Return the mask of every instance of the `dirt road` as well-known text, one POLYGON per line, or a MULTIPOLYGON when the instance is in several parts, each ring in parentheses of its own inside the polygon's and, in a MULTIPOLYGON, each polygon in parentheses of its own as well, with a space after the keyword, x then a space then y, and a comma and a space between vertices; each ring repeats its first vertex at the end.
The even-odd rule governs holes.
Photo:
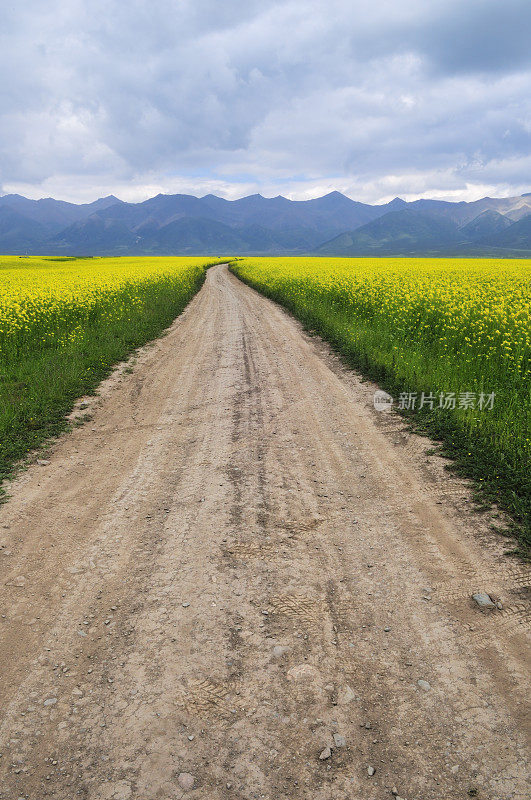
POLYGON ((390 798, 393 788, 406 800, 449 800, 474 796, 487 800, 523 800, 527 797, 525 736, 527 604, 525 567, 502 556, 500 541, 487 532, 487 519, 469 513, 467 487, 446 475, 439 459, 425 455, 430 443, 405 432, 399 418, 372 409, 372 388, 344 370, 323 344, 304 335, 295 321, 218 266, 210 270, 204 288, 163 338, 142 352, 132 371, 123 370, 107 381, 89 409, 94 418, 55 443, 48 462, 33 467, 12 486, 12 499, 0 510, 0 670, 1 674, 0 799, 173 800, 184 796, 208 800, 390 798), (480 589, 502 598, 503 609, 483 613, 469 597, 480 589))

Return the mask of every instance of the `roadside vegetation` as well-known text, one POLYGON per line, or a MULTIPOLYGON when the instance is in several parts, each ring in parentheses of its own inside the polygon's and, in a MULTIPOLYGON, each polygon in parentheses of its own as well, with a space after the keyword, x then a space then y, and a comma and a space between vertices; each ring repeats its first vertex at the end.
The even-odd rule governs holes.
POLYGON ((349 364, 380 384, 394 398, 394 405, 443 444, 443 453, 451 457, 458 472, 474 479, 480 496, 508 512, 513 520, 511 531, 517 536, 519 553, 528 556, 531 543, 530 422, 531 364, 531 260, 380 258, 245 258, 232 263, 231 270, 245 282, 286 307, 303 322, 306 328, 328 340, 347 360, 349 364))
POLYGON ((87 259, 2 256, 0 260, 0 481, 10 476, 16 463, 48 438, 66 428, 65 416, 79 396, 92 392, 115 363, 125 358, 133 350, 161 333, 183 309, 202 284, 207 266, 218 261, 204 257, 168 258, 109 258, 87 259))

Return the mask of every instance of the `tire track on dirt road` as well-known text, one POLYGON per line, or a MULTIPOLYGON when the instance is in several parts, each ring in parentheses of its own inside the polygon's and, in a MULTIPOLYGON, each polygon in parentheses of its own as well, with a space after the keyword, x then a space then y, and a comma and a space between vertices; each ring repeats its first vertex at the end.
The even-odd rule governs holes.
POLYGON ((471 515, 466 484, 445 475, 441 459, 426 459, 427 441, 404 431, 398 419, 373 412, 371 386, 345 370, 322 343, 305 335, 286 313, 217 266, 209 270, 204 287, 165 336, 141 352, 131 374, 119 372, 91 403, 92 420, 55 443, 46 466, 34 466, 12 486, 12 499, 1 509, 0 664, 1 675, 0 800, 20 797, 101 800, 174 798, 298 800, 381 800, 395 787, 408 800, 456 800, 473 796, 489 800, 523 800, 529 795, 526 781, 529 605, 524 567, 502 556, 502 542, 488 532, 489 515, 471 515), (504 610, 483 614, 469 598, 478 589, 500 596, 504 610))

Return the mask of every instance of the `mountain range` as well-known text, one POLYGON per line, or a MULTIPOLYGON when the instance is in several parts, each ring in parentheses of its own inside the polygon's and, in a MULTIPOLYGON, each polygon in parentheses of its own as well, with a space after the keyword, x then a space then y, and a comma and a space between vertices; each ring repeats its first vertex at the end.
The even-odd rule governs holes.
POLYGON ((281 196, 266 198, 258 194, 231 201, 210 194, 200 198, 190 195, 159 195, 139 203, 126 203, 111 195, 88 204, 74 204, 49 198, 33 200, 14 194, 0 196, 0 253, 91 256, 112 255, 246 254, 379 255, 491 255, 531 257, 531 193, 509 198, 485 198, 472 202, 451 202, 427 199, 408 202, 398 198, 384 205, 363 204, 335 191, 319 198, 296 202, 281 196))

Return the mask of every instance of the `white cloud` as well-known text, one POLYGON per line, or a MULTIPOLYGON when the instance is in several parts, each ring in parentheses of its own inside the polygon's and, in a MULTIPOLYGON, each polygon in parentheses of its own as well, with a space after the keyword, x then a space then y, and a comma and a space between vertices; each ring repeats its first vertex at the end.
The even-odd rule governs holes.
POLYGON ((470 0, 465 4, 452 0, 284 0, 229 0, 221 5, 217 0, 107 0, 30 0, 1 12, 0 70, 10 76, 0 91, 0 185, 4 192, 17 190, 30 196, 54 195, 79 201, 112 192, 126 199, 142 199, 158 191, 215 192, 231 198, 253 191, 297 197, 315 196, 334 187, 366 201, 386 200, 390 193, 413 197, 420 193, 465 200, 488 187, 491 194, 506 194, 528 189, 531 183, 530 145, 531 141, 531 68, 525 28, 531 22, 531 6, 521 0, 470 0))

